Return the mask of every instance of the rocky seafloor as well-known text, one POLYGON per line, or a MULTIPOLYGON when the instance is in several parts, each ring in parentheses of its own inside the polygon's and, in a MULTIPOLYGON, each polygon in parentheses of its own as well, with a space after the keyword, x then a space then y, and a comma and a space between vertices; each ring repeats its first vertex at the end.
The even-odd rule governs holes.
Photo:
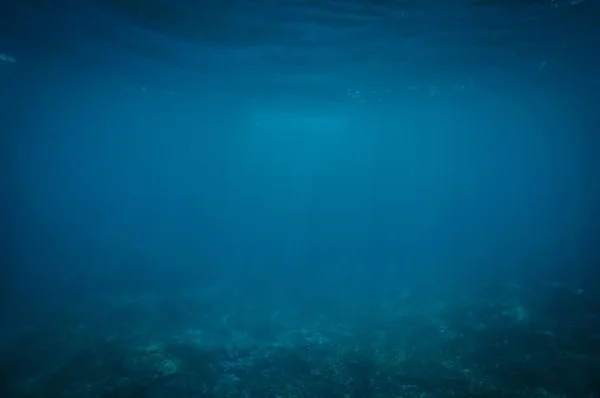
POLYGON ((186 292, 95 297, 22 312, 10 322, 4 320, 0 358, 0 397, 14 398, 237 397, 285 398, 300 397, 390 397, 571 397, 594 398, 600 389, 600 302, 576 287, 547 284, 534 287, 501 284, 467 292, 442 293, 401 291, 369 298, 335 297, 292 297, 282 294, 212 286, 186 292))

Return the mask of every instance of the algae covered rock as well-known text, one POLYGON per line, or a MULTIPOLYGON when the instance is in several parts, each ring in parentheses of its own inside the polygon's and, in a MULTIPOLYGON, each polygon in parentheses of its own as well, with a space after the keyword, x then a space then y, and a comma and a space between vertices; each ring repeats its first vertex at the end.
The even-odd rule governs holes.
POLYGON ((0 62, 5 63, 15 63, 17 62, 15 58, 14 57, 4 53, 0 52, 0 62))

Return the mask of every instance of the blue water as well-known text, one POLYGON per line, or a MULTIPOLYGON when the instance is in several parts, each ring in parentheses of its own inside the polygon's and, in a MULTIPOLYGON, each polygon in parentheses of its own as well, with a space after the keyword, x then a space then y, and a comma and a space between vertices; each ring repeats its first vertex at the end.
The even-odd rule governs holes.
POLYGON ((598 331, 598 166, 600 5, 597 0, 311 1, 191 1, 36 0, 3 2, 0 6, 0 119, 2 170, 2 313, 0 393, 18 397, 150 397, 159 396, 272 397, 442 397, 597 396, 600 350, 598 331))

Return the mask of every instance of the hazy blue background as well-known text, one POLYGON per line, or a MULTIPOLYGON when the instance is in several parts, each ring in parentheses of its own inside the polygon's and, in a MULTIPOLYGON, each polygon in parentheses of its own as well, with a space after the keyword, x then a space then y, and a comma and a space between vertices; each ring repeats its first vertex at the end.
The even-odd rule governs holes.
POLYGON ((0 64, 0 105, 2 150, 2 231, 3 291, 14 299, 186 288, 218 281, 283 291, 301 296, 374 294, 390 290, 468 287, 492 281, 567 280, 579 285, 593 281, 597 250, 598 51, 598 2, 589 0, 573 6, 567 2, 312 2, 201 3, 153 0, 135 9, 132 2, 10 1, 0 5, 0 51, 16 57, 16 64, 0 64))

